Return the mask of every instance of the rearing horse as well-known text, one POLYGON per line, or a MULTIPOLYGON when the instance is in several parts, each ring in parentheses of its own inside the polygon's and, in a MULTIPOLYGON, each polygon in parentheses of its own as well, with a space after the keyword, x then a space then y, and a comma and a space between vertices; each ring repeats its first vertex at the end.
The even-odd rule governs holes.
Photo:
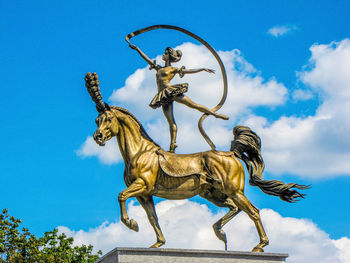
POLYGON ((99 115, 96 120, 98 128, 92 137, 100 146, 104 146, 106 141, 116 136, 125 165, 124 178, 127 188, 119 194, 118 200, 120 205, 121 221, 130 229, 138 232, 138 225, 136 221, 128 217, 126 206, 126 200, 135 196, 145 210, 149 220, 156 234, 157 240, 151 247, 160 247, 165 243, 165 239, 160 228, 152 196, 170 199, 186 199, 198 195, 220 207, 225 207, 230 210, 212 226, 216 236, 225 243, 225 249, 227 249, 227 239, 222 227, 241 211, 246 212, 255 225, 260 238, 260 243, 253 248, 252 252, 263 252, 263 247, 269 243, 260 218, 259 211, 245 196, 244 191, 245 179, 243 166, 239 158, 246 164, 250 177, 249 181, 251 185, 257 186, 267 194, 274 195, 287 202, 293 202, 305 196, 292 188, 307 189, 309 186, 299 185, 294 183, 286 184, 280 181, 262 179, 262 174, 264 167, 264 163, 260 153, 260 138, 247 127, 237 126, 233 129, 234 139, 229 152, 209 151, 191 154, 175 154, 166 152, 148 136, 141 124, 132 114, 122 107, 109 106, 103 102, 98 85, 99 83, 96 73, 87 73, 85 79, 87 88, 96 105, 99 115))

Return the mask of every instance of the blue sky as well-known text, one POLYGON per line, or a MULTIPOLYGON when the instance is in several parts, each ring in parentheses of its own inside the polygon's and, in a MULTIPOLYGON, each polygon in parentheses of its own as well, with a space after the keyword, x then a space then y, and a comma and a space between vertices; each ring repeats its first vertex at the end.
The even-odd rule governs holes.
MULTIPOLYGON (((333 241, 350 236, 350 207, 347 194, 350 183, 350 173, 347 169, 347 162, 350 152, 348 109, 349 75, 349 14, 349 1, 178 1, 166 4, 162 1, 1 1, 0 36, 0 69, 3 74, 0 101, 2 108, 2 148, 0 152, 1 168, 1 208, 8 208, 11 214, 23 219, 25 225, 38 235, 60 225, 75 231, 99 227, 104 221, 115 222, 119 220, 118 193, 125 188, 122 176, 123 165, 112 150, 103 154, 91 146, 88 141, 95 130, 96 110, 84 86, 84 73, 91 71, 99 73, 103 97, 112 104, 129 108, 143 122, 152 137, 167 147, 167 128, 161 113, 147 108, 157 86, 144 88, 145 104, 135 106, 135 101, 128 95, 135 79, 139 78, 135 71, 146 72, 140 83, 147 84, 154 76, 135 52, 129 48, 124 39, 125 35, 137 29, 155 24, 170 24, 186 28, 202 37, 221 53, 227 66, 232 62, 235 66, 228 70, 231 81, 231 101, 221 111, 230 115, 232 123, 224 125, 214 121, 208 123, 222 127, 224 136, 236 124, 249 124, 261 135, 266 164, 265 178, 312 185, 305 200, 295 204, 288 204, 267 195, 247 184, 246 195, 260 209, 269 208, 283 216, 311 221, 333 241), (247 91, 264 96, 260 99, 234 104, 239 96, 247 91), (165 136, 155 133, 160 126, 165 136), (282 159, 286 152, 289 162, 282 159), (311 136, 307 141, 302 134, 311 136)), ((209 59, 206 67, 215 66, 204 49, 196 42, 177 32, 157 30, 131 40, 153 58, 160 55, 167 46, 179 46, 185 51, 182 63, 187 66, 193 63, 194 53, 209 59)), ((189 80, 191 95, 202 103, 211 103, 207 96, 196 89, 208 75, 204 74, 189 80)), ((179 107, 175 113, 180 129, 190 128, 191 118, 198 118, 196 114, 184 117, 190 110, 179 107)), ((179 146, 179 152, 201 150, 204 146, 195 140, 194 145, 179 146)), ((222 211, 198 198, 193 198, 193 202, 207 205, 214 215, 222 211)), ((219 147, 229 146, 230 138, 225 142, 218 141, 219 147)))

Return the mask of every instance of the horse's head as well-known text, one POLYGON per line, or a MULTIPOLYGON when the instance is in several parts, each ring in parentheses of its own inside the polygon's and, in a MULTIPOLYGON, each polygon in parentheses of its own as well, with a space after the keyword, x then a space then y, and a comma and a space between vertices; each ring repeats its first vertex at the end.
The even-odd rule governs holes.
POLYGON ((106 141, 110 140, 113 136, 117 135, 119 130, 119 124, 115 112, 107 106, 109 109, 108 111, 107 109, 96 118, 97 129, 94 134, 93 137, 97 144, 101 146, 105 145, 106 141))
POLYGON ((99 83, 98 77, 96 73, 92 73, 88 72, 85 77, 85 85, 93 101, 95 102, 97 111, 99 112, 99 116, 97 117, 96 122, 98 128, 94 134, 93 137, 97 144, 104 146, 106 141, 110 140, 113 136, 117 135, 119 128, 118 122, 116 114, 112 108, 102 101, 102 97, 100 92, 99 83))

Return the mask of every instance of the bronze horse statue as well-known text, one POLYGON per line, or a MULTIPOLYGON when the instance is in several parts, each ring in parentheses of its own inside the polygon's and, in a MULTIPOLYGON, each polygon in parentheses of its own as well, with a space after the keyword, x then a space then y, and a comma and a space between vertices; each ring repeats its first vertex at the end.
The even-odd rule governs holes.
POLYGON ((125 164, 124 178, 127 188, 119 194, 118 199, 120 205, 121 221, 130 229, 138 232, 138 225, 136 221, 128 217, 126 206, 126 200, 135 196, 145 210, 149 220, 155 232, 158 241, 150 247, 156 248, 161 246, 165 243, 165 239, 160 228, 153 200, 153 196, 169 199, 186 199, 198 195, 218 206, 228 208, 228 212, 212 226, 216 236, 225 243, 225 249, 227 249, 227 239, 222 227, 241 211, 246 212, 255 225, 260 238, 260 243, 253 248, 252 252, 264 252, 263 248, 269 242, 263 227, 258 210, 244 195, 245 178, 244 169, 240 159, 244 162, 249 173, 249 183, 254 186, 258 186, 265 193, 277 196, 281 199, 288 202, 294 202, 305 196, 294 189, 305 189, 309 187, 293 183, 287 184, 274 180, 263 180, 262 175, 264 168, 264 163, 260 153, 261 144, 258 136, 246 126, 237 126, 233 129, 234 139, 229 152, 209 150, 209 151, 191 154, 177 154, 166 152, 150 138, 138 120, 129 112, 125 108, 110 106, 103 102, 99 87, 99 82, 96 73, 87 73, 85 79, 87 88, 96 105, 99 114, 96 120, 98 128, 92 137, 100 146, 104 146, 106 141, 115 136, 118 142, 121 154, 125 164))

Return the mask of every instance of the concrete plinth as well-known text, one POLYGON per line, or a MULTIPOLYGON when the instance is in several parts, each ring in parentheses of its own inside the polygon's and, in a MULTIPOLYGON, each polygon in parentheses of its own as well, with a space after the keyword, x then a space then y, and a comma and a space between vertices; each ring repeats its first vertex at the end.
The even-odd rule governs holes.
POLYGON ((285 260, 288 256, 288 254, 272 253, 258 253, 246 252, 230 251, 208 250, 169 249, 135 248, 115 248, 100 259, 96 263, 272 263, 285 262, 285 260))

